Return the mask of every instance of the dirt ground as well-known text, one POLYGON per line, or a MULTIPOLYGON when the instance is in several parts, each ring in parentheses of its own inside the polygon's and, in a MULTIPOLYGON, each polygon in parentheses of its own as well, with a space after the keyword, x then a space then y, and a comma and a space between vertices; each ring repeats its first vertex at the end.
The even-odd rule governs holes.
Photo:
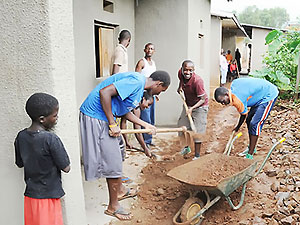
MULTIPOLYGON (((274 143, 282 137, 286 137, 287 141, 274 151, 262 172, 257 176, 248 182, 243 206, 238 211, 233 211, 226 200, 222 198, 206 212, 202 224, 237 224, 241 225, 254 224, 300 224, 299 215, 300 198, 299 194, 300 180, 299 163, 300 159, 299 150, 299 134, 300 120, 297 110, 287 109, 283 107, 275 106, 264 127, 257 146, 258 151, 254 158, 265 156, 274 143), (282 197, 278 193, 289 193, 289 196, 294 196, 293 200, 282 197), (291 186, 287 175, 293 175, 293 182, 291 186)), ((157 135, 154 139, 160 150, 157 154, 167 160, 159 161, 152 160, 146 167, 141 170, 143 181, 139 186, 139 192, 137 200, 132 205, 131 211, 133 215, 133 220, 129 222, 114 221, 110 224, 150 224, 171 225, 173 217, 189 197, 189 191, 192 187, 166 175, 171 169, 191 161, 193 152, 184 157, 179 154, 184 144, 176 135, 157 135)), ((207 133, 203 140, 201 151, 201 156, 213 153, 223 153, 233 128, 238 120, 239 116, 234 107, 225 107, 211 100, 208 117, 207 133)), ((231 152, 231 156, 235 156, 247 147, 248 141, 246 124, 239 130, 243 132, 242 138, 237 139, 231 152)), ((239 203, 241 187, 229 195, 235 204, 239 203)), ((186 171, 197 179, 200 171, 190 171, 186 171)), ((206 165, 212 168, 216 165, 211 162, 206 165)))

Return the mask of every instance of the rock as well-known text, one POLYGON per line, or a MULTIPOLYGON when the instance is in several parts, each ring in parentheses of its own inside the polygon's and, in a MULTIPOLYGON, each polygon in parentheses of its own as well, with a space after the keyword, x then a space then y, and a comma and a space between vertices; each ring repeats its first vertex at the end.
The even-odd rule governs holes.
POLYGON ((273 192, 277 192, 279 189, 280 185, 278 181, 274 181, 276 182, 272 183, 271 187, 270 187, 273 192))
POLYGON ((292 216, 287 216, 289 217, 286 217, 280 220, 280 221, 282 224, 283 225, 290 225, 294 222, 295 222, 292 216))
POLYGON ((142 223, 142 221, 143 220, 139 219, 135 222, 140 223, 142 223))
POLYGON ((267 211, 263 212, 261 217, 264 219, 267 218, 271 218, 274 214, 274 209, 268 209, 270 210, 265 210, 267 211))
POLYGON ((288 208, 286 207, 280 207, 279 210, 279 212, 287 216, 291 215, 290 214, 290 212, 288 208))
POLYGON ((252 222, 252 224, 259 225, 266 225, 266 222, 264 220, 259 217, 255 216, 252 222))
POLYGON ((269 169, 271 170, 265 171, 265 173, 268 177, 272 177, 277 176, 277 171, 273 169, 269 169))
POLYGON ((251 223, 247 220, 243 220, 239 222, 238 225, 249 225, 251 223))
POLYGON ((277 199, 277 204, 281 205, 283 201, 284 200, 288 199, 290 195, 290 192, 278 192, 275 197, 276 201, 277 199))
POLYGON ((162 195, 166 192, 161 188, 158 188, 157 191, 157 195, 162 195))
POLYGON ((298 203, 300 203, 300 193, 298 192, 294 192, 292 196, 293 199, 298 203))
POLYGON ((278 211, 276 211, 273 216, 273 217, 276 221, 280 221, 284 218, 286 217, 286 216, 278 211))
POLYGON ((270 222, 269 221, 268 225, 278 225, 279 224, 273 217, 270 222))

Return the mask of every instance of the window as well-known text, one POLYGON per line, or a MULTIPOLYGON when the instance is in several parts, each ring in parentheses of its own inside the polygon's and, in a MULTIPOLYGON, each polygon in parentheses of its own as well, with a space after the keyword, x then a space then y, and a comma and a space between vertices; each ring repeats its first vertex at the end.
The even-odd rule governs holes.
POLYGON ((103 0, 103 10, 108 12, 113 13, 114 11, 114 5, 112 1, 103 0))
POLYGON ((95 42, 96 64, 96 78, 108 76, 112 75, 111 74, 111 70, 112 66, 111 63, 114 50, 115 46, 114 38, 115 34, 115 29, 117 25, 108 24, 100 22, 95 22, 95 42))

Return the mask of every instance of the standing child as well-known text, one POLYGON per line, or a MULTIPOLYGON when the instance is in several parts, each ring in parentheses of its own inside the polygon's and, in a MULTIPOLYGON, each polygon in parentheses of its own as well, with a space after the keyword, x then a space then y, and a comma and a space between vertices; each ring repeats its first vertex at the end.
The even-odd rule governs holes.
POLYGON ((24 196, 24 209, 25 225, 63 225, 61 205, 60 198, 65 194, 62 187, 61 176, 61 170, 67 173, 70 171, 70 161, 62 142, 56 134, 50 132, 51 128, 56 124, 58 117, 59 104, 56 98, 48 94, 42 93, 35 93, 26 101, 26 111, 32 121, 31 126, 20 131, 17 136, 14 143, 15 149, 15 163, 20 168, 24 167, 24 178, 26 185, 24 196))

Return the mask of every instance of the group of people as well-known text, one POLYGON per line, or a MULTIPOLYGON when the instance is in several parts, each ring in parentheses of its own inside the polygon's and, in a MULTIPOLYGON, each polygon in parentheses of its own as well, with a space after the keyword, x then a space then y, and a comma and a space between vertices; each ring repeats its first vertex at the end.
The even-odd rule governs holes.
POLYGON ((222 48, 220 58, 219 60, 220 64, 221 86, 224 86, 227 81, 230 82, 235 79, 239 77, 239 74, 241 70, 241 65, 240 58, 241 60, 241 55, 238 48, 237 48, 235 52, 235 56, 234 60, 230 50, 227 50, 227 52, 223 51, 223 49, 222 48))
MULTIPOLYGON (((81 106, 79 118, 85 179, 89 181, 105 177, 107 183, 109 195, 109 203, 105 213, 121 220, 131 220, 133 215, 120 205, 119 201, 137 195, 137 190, 126 188, 122 182, 123 171, 122 166, 125 145, 130 145, 125 137, 125 144, 121 136, 121 129, 124 125, 123 121, 131 121, 136 129, 141 127, 152 130, 150 134, 144 136, 138 135, 137 138, 147 156, 151 157, 151 151, 149 147, 152 142, 152 136, 156 131, 154 124, 154 103, 158 95, 167 90, 171 83, 170 75, 164 71, 157 70, 152 57, 155 49, 152 43, 146 44, 144 49, 145 57, 138 61, 134 72, 128 72, 128 58, 127 51, 131 38, 130 32, 124 29, 119 36, 119 44, 114 51, 112 75, 96 86, 89 94, 81 106), (121 125, 117 123, 116 118, 121 118, 121 125)), ((56 123, 59 106, 57 99, 49 94, 41 93, 35 93, 26 101, 26 111, 32 121, 31 126, 19 132, 15 141, 16 166, 24 168, 26 186, 24 204, 25 225, 38 225, 63 224, 60 199, 64 194, 61 182, 61 171, 70 172, 70 160, 60 138, 50 131, 56 123)), ((278 93, 277 87, 267 81, 253 78, 240 78, 233 81, 230 89, 221 86, 215 90, 214 96, 216 101, 224 105, 234 105, 241 114, 238 124, 233 130, 238 131, 246 118, 249 133, 249 146, 245 153, 247 158, 253 158, 257 141, 263 125, 275 103, 278 93), (247 107, 251 107, 249 113, 247 107)), ((205 133, 207 124, 208 104, 208 96, 204 88, 204 82, 202 78, 195 74, 195 64, 190 60, 184 60, 178 72, 179 85, 177 92, 183 92, 189 110, 183 109, 178 121, 178 126, 186 126, 189 130, 191 127, 187 115, 191 115, 195 125, 197 133, 205 133)), ((199 159, 202 139, 196 138, 194 142, 195 151, 194 160, 199 159)))

